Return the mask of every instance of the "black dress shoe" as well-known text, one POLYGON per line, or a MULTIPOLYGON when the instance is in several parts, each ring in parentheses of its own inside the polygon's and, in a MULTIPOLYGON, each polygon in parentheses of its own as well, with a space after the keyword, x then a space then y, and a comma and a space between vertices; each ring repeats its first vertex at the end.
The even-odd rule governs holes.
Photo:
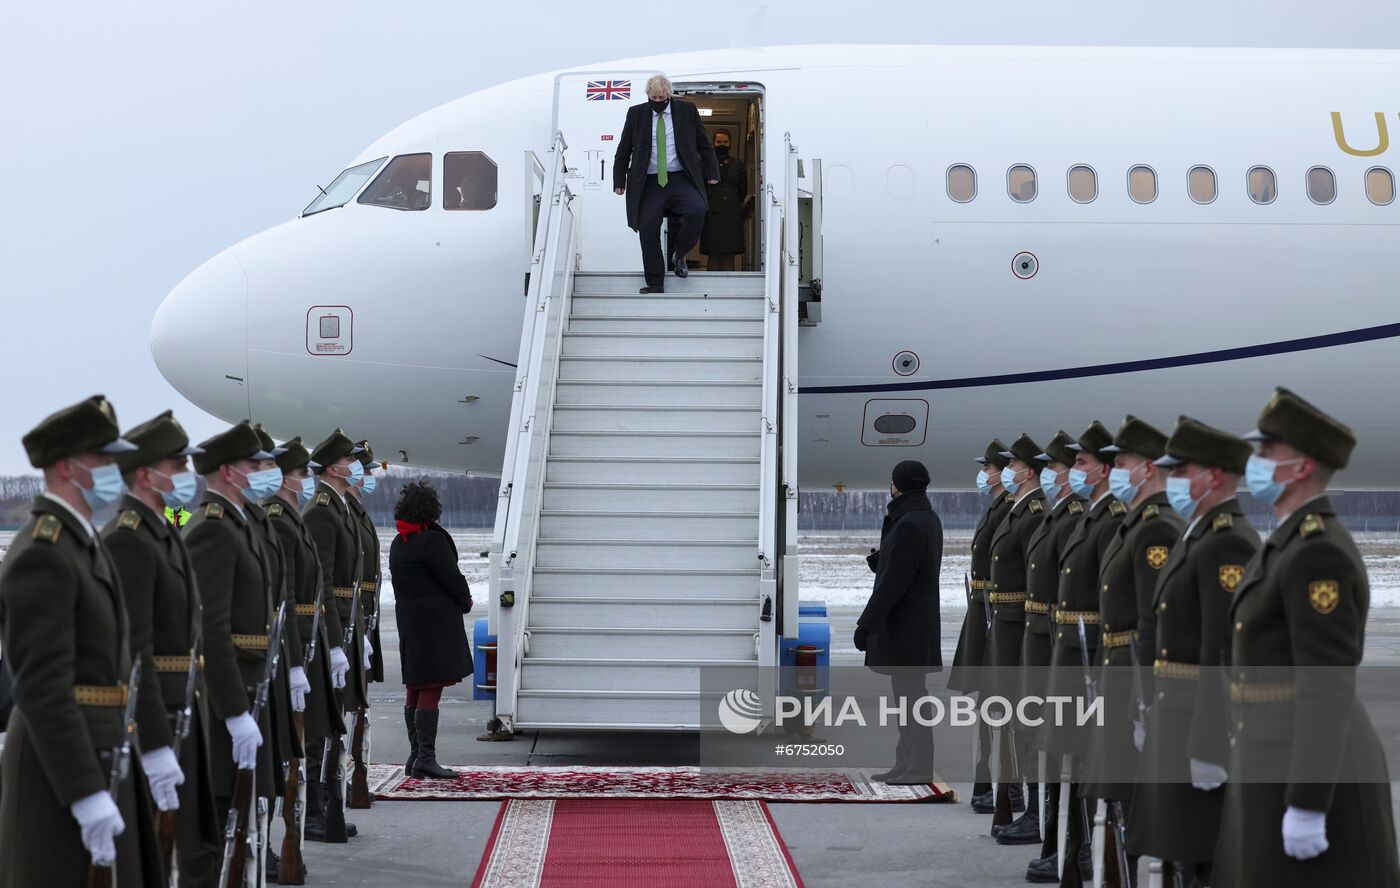
POLYGON ((912 770, 898 773, 884 782, 890 785, 931 785, 936 778, 931 772, 925 772, 918 770, 912 770))
POLYGON ((265 880, 270 883, 279 883, 280 860, 279 856, 269 849, 265 850, 265 880))
POLYGON ((1061 881, 1058 872, 1058 862, 1055 856, 1034 860, 1028 865, 1025 875, 1026 881, 1036 883, 1057 884, 1061 881))
POLYGON ((1033 813, 1027 813, 1004 829, 996 837, 997 844, 1010 845, 1039 844, 1042 840, 1040 833, 1039 816, 1033 813))
POLYGON ((655 294, 664 293, 664 287, 660 286, 656 287, 644 286, 637 291, 641 294, 655 294))
POLYGON ((903 773, 904 769, 901 766, 897 765, 888 770, 872 774, 871 779, 877 782, 883 782, 887 783, 892 779, 903 773))
POLYGON ((971 806, 974 812, 978 814, 991 814, 995 813, 995 808, 994 799, 991 793, 974 796, 971 802, 971 806))
POLYGON ((674 272, 677 277, 684 278, 688 277, 688 265, 686 260, 683 256, 677 255, 674 261, 674 272))

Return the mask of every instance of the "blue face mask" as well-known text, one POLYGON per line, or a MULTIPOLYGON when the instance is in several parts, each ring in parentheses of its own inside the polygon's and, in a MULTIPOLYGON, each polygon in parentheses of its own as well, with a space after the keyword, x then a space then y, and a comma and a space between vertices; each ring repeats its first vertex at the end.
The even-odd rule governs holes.
POLYGON ((1053 469, 1047 467, 1041 470, 1039 481, 1041 487, 1048 501, 1056 499, 1061 486, 1058 482, 1058 472, 1053 469))
POLYGON ((1001 470, 1000 479, 1003 487, 1010 493, 1014 495, 1017 492, 1020 485, 1015 479, 1016 472, 1012 467, 1008 466, 1001 470))
POLYGON ((1301 462, 1301 458, 1281 462, 1268 459, 1251 454, 1247 462, 1245 478, 1246 486, 1254 497, 1267 505, 1272 506, 1281 496, 1288 482, 1274 481, 1274 474, 1279 466, 1301 462))
POLYGON ((155 474, 170 481, 173 487, 172 491, 160 491, 164 504, 171 509, 178 510, 187 506, 194 500, 197 490, 197 479, 193 472, 186 471, 169 476, 150 470, 155 474))
POLYGON ((89 468, 93 485, 91 489, 79 486, 83 497, 91 509, 95 511, 118 500, 123 492, 124 486, 120 470, 114 463, 103 466, 89 468))
POLYGON ((978 472, 976 479, 976 485, 979 492, 984 493, 988 492, 992 486, 989 475, 986 468, 978 472))
POLYGON ((361 483, 363 493, 367 495, 373 493, 377 485, 377 476, 371 473, 363 475, 361 483))
POLYGON ((314 477, 309 476, 301 480, 301 489, 299 493, 300 504, 304 506, 311 501, 316 491, 317 483, 314 477))
POLYGON ((349 471, 348 481, 352 486, 358 484, 364 474, 362 465, 356 458, 346 467, 349 471))
POLYGON ((1085 499, 1091 499, 1093 494, 1093 489, 1094 485, 1089 483, 1087 473, 1083 470, 1076 468, 1072 468, 1069 473, 1068 481, 1072 491, 1077 495, 1085 499))
POLYGON ((1118 500, 1126 505, 1136 498, 1140 485, 1133 484, 1131 479, 1136 470, 1131 471, 1120 467, 1116 467, 1111 470, 1109 478, 1109 489, 1118 500))
POLYGON ((1190 521, 1198 506, 1198 500, 1192 498, 1190 491, 1193 479, 1188 477, 1174 477, 1168 479, 1166 483, 1166 496, 1172 508, 1183 518, 1190 521))
POLYGON ((276 467, 251 473, 247 477, 249 484, 248 492, 244 492, 246 497, 251 494, 250 498, 258 500, 264 499, 275 494, 282 484, 283 476, 281 469, 276 467))

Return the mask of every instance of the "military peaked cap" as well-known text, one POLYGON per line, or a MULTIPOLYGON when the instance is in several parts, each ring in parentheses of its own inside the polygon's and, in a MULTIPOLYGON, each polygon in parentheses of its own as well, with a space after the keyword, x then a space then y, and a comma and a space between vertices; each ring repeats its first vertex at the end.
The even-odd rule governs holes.
POLYGON ((1085 432, 1072 444, 1068 445, 1069 450, 1086 453, 1103 462, 1112 462, 1112 457, 1103 455, 1104 449, 1113 444, 1113 436, 1101 422, 1095 420, 1085 432))
POLYGON ((319 463, 313 462, 299 435, 287 441, 281 448, 282 452, 275 457, 278 465, 285 474, 304 468, 314 469, 319 467, 319 463))
POLYGON ((215 472, 220 466, 250 459, 259 460, 272 458, 272 454, 264 450, 259 436, 249 422, 245 420, 225 431, 206 440, 199 445, 204 451, 194 457, 194 468, 197 473, 203 475, 215 472))
POLYGON ((1357 441, 1351 429, 1289 390, 1280 387, 1263 410, 1255 430, 1244 436, 1245 441, 1278 440, 1290 444, 1302 453, 1336 469, 1345 469, 1357 441))
POLYGON ((96 395, 49 415, 23 436, 22 442, 32 466, 42 469, 50 466, 62 459, 85 453, 117 454, 131 452, 137 449, 136 445, 121 437, 114 409, 103 395, 96 395))
POLYGON ((253 426, 254 431, 258 434, 261 445, 263 450, 271 454, 273 459, 281 455, 286 449, 277 445, 271 436, 260 423, 253 426))
POLYGON ((1076 457, 1076 453, 1072 446, 1076 441, 1064 431, 1060 429, 1046 447, 1044 452, 1038 455, 1037 459, 1043 462, 1055 462, 1067 466, 1072 466, 1076 457))
POLYGON ((983 456, 979 457, 975 461, 984 465, 989 465, 999 469, 1004 468, 1007 464, 1007 460, 1001 453, 1007 449, 1005 444, 998 439, 993 439, 987 446, 983 456))
POLYGON ((1028 465, 1033 465, 1042 461, 1041 456, 1042 450, 1029 436, 1023 433, 1016 439, 1008 450, 1002 451, 1001 455, 1009 460, 1014 458, 1028 465))
POLYGON ((336 429, 311 451, 311 459, 321 466, 328 466, 345 457, 358 454, 360 448, 340 429, 336 429))
POLYGON ((363 440, 356 443, 359 461, 367 468, 375 465, 375 458, 371 447, 367 440, 363 440))
POLYGON ((1188 463, 1211 467, 1217 467, 1231 474, 1243 475, 1251 449, 1250 445, 1240 438, 1186 416, 1181 416, 1166 445, 1166 455, 1156 460, 1157 465, 1167 467, 1188 463))
POLYGON ((1159 459, 1165 452, 1167 436, 1155 427, 1132 415, 1127 415, 1114 437, 1111 445, 1101 448, 1101 453, 1110 454, 1126 452, 1139 455, 1151 460, 1159 459))
POLYGON ((179 458, 197 455, 203 452, 202 448, 190 444, 188 435, 171 411, 167 410, 159 415, 128 430, 123 437, 134 444, 139 449, 117 456, 117 464, 124 474, 144 466, 149 466, 167 458, 179 458))

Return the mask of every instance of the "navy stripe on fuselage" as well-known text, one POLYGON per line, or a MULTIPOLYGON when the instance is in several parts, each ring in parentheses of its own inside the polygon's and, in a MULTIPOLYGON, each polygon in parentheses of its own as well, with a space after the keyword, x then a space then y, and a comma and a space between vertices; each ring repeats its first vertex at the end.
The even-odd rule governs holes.
POLYGON ((1278 342, 1175 356, 1059 369, 974 377, 892 383, 799 387, 799 394, 828 394, 906 392, 984 387, 1123 374, 1178 367, 1200 365, 1312 350, 1400 337, 1400 322, 1373 327, 1278 342))

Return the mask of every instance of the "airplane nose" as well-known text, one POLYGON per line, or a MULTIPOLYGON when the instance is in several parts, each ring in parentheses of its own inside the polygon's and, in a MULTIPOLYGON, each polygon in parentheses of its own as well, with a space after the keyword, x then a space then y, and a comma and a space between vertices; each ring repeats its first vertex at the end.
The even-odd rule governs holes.
POLYGON ((179 392, 201 408, 225 420, 233 422, 249 416, 246 343, 247 275, 234 252, 229 248, 204 263, 182 280, 161 303, 152 322, 150 338, 152 355, 161 374, 179 392))

